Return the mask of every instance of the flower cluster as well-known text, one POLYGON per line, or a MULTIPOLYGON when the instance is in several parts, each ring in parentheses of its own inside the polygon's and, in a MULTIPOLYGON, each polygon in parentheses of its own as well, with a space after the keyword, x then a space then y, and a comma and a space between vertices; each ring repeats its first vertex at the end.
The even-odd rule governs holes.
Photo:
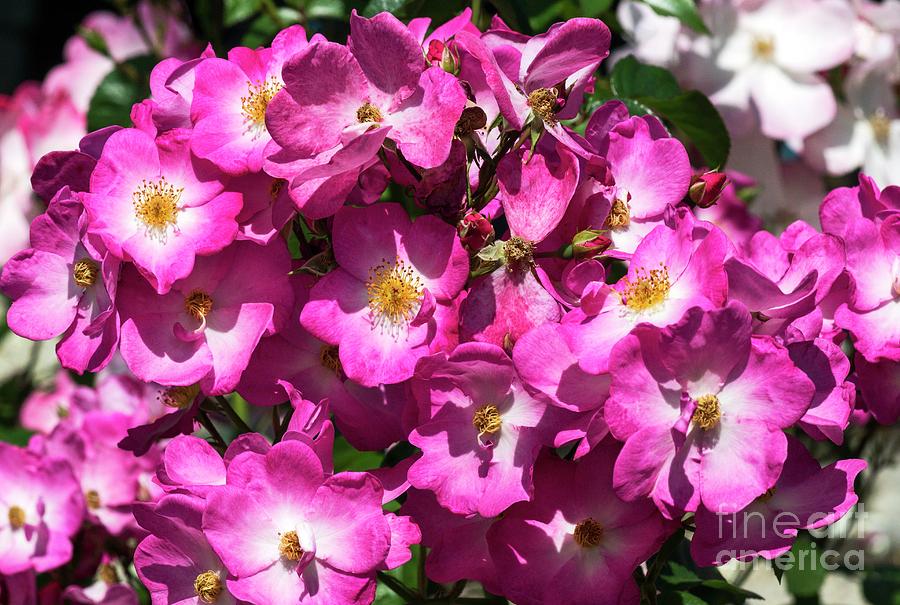
MULTIPOLYGON (((692 165, 690 149, 654 115, 632 115, 622 101, 588 102, 598 69, 609 53, 611 31, 598 19, 574 18, 533 37, 513 31, 498 17, 481 33, 466 13, 431 30, 428 19, 403 23, 390 14, 352 15, 347 45, 288 26, 267 47, 163 60, 152 70, 150 97, 134 107, 131 127, 107 127, 82 137, 77 150, 54 154, 55 171, 35 172, 35 189, 49 194, 49 206, 31 225, 30 246, 4 265, 0 287, 12 301, 6 319, 13 332, 33 340, 56 339, 59 363, 78 373, 103 371, 95 389, 78 385, 62 372, 53 392, 35 394, 22 411, 22 423, 37 433, 25 449, 4 446, 0 466, 0 575, 8 588, 68 562, 82 521, 119 547, 138 536, 133 567, 155 603, 364 604, 374 600, 377 580, 412 558, 412 544, 429 548, 424 570, 434 583, 474 582, 521 605, 640 602, 635 573, 684 523, 694 530, 690 551, 698 566, 786 552, 799 531, 833 523, 855 505, 854 479, 867 465, 856 457, 819 464, 805 444, 842 441, 853 414, 890 425, 900 418, 900 190, 860 175, 858 186, 833 190, 820 205, 821 229, 798 220, 777 236, 763 230, 738 197, 739 178, 692 165), (363 472, 335 469, 336 434, 360 450, 390 450, 393 465, 363 472), (738 539, 722 533, 720 516, 752 512, 764 522, 738 539), (770 525, 785 512, 797 522, 773 536, 770 525), (229 444, 213 420, 233 423, 229 444), (245 399, 253 409, 240 415, 231 404, 245 399)), ((111 602, 110 591, 128 589, 112 549, 87 572, 99 577, 86 602, 111 602)), ((793 78, 831 66, 823 55, 819 63, 787 66, 793 78)), ((756 52, 781 55, 780 39, 755 38, 756 52)), ((758 77, 784 76, 770 65, 758 77)), ((783 115, 770 126, 798 123, 783 115)))

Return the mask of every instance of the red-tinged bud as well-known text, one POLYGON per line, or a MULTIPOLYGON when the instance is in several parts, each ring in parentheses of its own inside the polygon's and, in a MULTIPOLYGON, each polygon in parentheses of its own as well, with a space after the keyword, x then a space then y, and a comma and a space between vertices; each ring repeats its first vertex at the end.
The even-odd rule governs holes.
POLYGON ((710 171, 705 173, 694 175, 689 190, 689 197, 698 207, 707 208, 713 205, 717 202, 728 183, 729 182, 724 172, 710 171))
POLYGON ((476 252, 480 250, 494 238, 494 230, 490 221, 475 210, 469 210, 459 224, 458 229, 461 241, 466 248, 471 251, 476 252))
POLYGON ((445 47, 444 41, 433 39, 429 43, 426 55, 426 60, 433 66, 439 66, 443 58, 445 47))
POLYGON ((573 257, 583 259, 596 257, 608 249, 612 243, 610 238, 603 232, 595 230, 586 230, 578 233, 573 237, 572 244, 573 257))

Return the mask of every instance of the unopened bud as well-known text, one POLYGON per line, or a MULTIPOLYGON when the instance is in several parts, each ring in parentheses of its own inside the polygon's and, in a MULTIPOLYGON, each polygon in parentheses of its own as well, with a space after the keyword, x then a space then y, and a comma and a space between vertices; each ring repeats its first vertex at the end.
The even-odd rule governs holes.
POLYGON ((465 247, 471 251, 480 251, 494 236, 494 230, 492 225, 489 220, 476 211, 470 209, 459 224, 458 229, 461 241, 465 247))
POLYGON ((483 109, 473 105, 465 108, 462 113, 456 125, 454 135, 460 138, 469 135, 474 131, 485 127, 487 122, 487 116, 483 109))
POLYGON ((578 233, 573 237, 572 244, 573 257, 580 259, 593 258, 599 255, 608 249, 612 243, 611 239, 603 232, 595 230, 586 230, 578 233))
POLYGON ((694 175, 689 190, 689 197, 698 207, 707 208, 715 204, 721 196, 728 183, 725 173, 714 171, 710 171, 705 173, 694 175))

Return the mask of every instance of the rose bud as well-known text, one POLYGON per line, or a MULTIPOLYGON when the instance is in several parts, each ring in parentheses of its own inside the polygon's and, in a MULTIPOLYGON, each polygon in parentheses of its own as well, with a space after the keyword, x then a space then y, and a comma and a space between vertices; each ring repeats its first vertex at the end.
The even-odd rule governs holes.
POLYGON ((461 241, 466 248, 471 251, 476 252, 486 245, 494 236, 494 230, 490 221, 475 210, 469 210, 459 224, 458 229, 461 241))
POLYGON ((689 190, 689 197, 698 207, 707 208, 715 204, 718 200, 729 181, 724 172, 713 171, 709 171, 705 173, 694 175, 689 190))
POLYGON ((595 230, 586 230, 578 233, 573 237, 572 246, 573 256, 579 259, 592 258, 600 254, 610 247, 611 243, 611 239, 602 232, 595 230))

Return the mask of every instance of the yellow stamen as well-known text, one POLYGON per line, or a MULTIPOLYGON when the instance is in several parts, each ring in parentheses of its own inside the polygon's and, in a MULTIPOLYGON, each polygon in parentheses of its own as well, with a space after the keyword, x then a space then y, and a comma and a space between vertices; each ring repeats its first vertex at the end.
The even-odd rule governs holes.
POLYGON ((704 431, 710 430, 716 426, 721 418, 721 412, 719 400, 715 395, 707 394, 697 398, 697 405, 692 417, 692 422, 704 431))
POLYGON ((115 568, 111 565, 107 563, 104 563, 99 566, 97 575, 102 581, 108 585, 112 585, 118 583, 119 579, 115 568))
POLYGON ((414 318, 419 309, 424 287, 421 280, 413 269, 398 258, 394 263, 389 263, 385 260, 371 269, 366 285, 368 297, 368 305, 372 315, 374 325, 382 325, 386 323, 392 326, 400 326, 406 324, 414 318))
POLYGON ((15 530, 21 528, 25 525, 26 517, 25 511, 20 506, 12 505, 8 511, 8 520, 11 528, 15 530))
POLYGON ((90 510, 96 510, 101 508, 101 502, 99 494, 96 490, 89 490, 85 495, 85 499, 87 506, 90 510))
POLYGON ((199 384, 187 386, 174 386, 166 389, 158 395, 158 400, 167 407, 178 409, 185 409, 191 405, 199 392, 199 384))
POLYGON ((211 311, 213 307, 213 300, 209 295, 202 291, 198 290, 194 290, 185 300, 185 311, 198 321, 203 321, 211 311))
POLYGON ((177 188, 168 182, 164 176, 157 181, 144 181, 132 195, 135 215, 147 228, 150 232, 160 238, 165 238, 168 227, 176 225, 179 206, 183 188, 177 188))
POLYGON ((218 573, 208 570, 198 575, 194 582, 194 590, 200 601, 211 604, 216 602, 222 591, 223 585, 218 573))
POLYGON ((341 378, 343 375, 342 365, 339 358, 339 350, 337 346, 329 345, 323 345, 320 350, 320 360, 323 366, 333 372, 337 377, 341 378))
POLYGON ((611 229, 622 229, 629 226, 630 222, 630 209, 627 202, 617 198, 613 203, 606 221, 607 226, 611 229))
POLYGON ((504 259, 508 270, 516 271, 523 270, 529 270, 533 265, 533 257, 535 249, 535 244, 518 236, 513 236, 504 244, 503 251, 504 259))
POLYGON ((753 41, 752 46, 752 51, 755 57, 762 60, 768 60, 773 57, 775 48, 774 43, 774 39, 770 36, 756 36, 753 41))
POLYGON ((590 548, 599 545, 602 539, 604 532, 603 526, 597 521, 591 517, 588 517, 576 525, 573 534, 575 540, 578 545, 584 548, 590 548))
POLYGON ((303 554, 303 550, 300 546, 299 539, 296 531, 290 531, 281 535, 279 546, 279 551, 282 557, 291 561, 299 561, 303 554))
POLYGON ((383 118, 381 111, 375 106, 368 102, 367 102, 359 108, 358 107, 356 115, 359 123, 382 122, 383 118))
POLYGON ((882 110, 880 110, 868 118, 875 139, 877 143, 883 146, 887 145, 890 134, 891 122, 882 110))
POLYGON ((492 404, 487 404, 478 408, 473 415, 473 425, 478 431, 479 438, 485 435, 491 435, 497 432, 501 429, 502 423, 501 415, 497 407, 492 404))
POLYGON ((660 269, 654 269, 648 272, 642 267, 636 272, 637 278, 632 282, 627 277, 622 280, 625 287, 621 294, 623 304, 635 312, 642 312, 650 310, 664 302, 670 289, 670 282, 667 268, 662 264, 660 269))
POLYGON ((551 125, 555 125, 557 121, 555 114, 557 106, 558 91, 554 88, 540 88, 528 94, 527 103, 531 108, 533 113, 543 121, 551 125))
POLYGON ((98 265, 91 259, 85 258, 77 261, 73 267, 73 278, 76 285, 82 288, 87 288, 93 285, 96 281, 99 271, 98 265))
POLYGON ((241 108, 246 128, 255 130, 264 129, 267 106, 274 96, 284 87, 275 75, 258 84, 247 81, 248 91, 247 95, 241 97, 241 108))

